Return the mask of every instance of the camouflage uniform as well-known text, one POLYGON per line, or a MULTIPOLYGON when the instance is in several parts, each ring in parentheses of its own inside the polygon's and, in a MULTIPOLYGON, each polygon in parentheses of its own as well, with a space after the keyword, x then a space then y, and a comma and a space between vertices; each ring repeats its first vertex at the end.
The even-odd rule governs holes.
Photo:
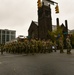
POLYGON ((38 53, 41 52, 42 54, 42 41, 40 40, 38 40, 38 53))
POLYGON ((38 53, 38 40, 36 40, 35 45, 35 52, 38 53))
POLYGON ((42 40, 42 52, 45 53, 46 53, 46 41, 44 40, 42 40))
POLYGON ((69 37, 67 37, 66 40, 67 50, 67 54, 68 54, 72 53, 70 52, 72 47, 71 44, 69 37))
POLYGON ((3 55, 3 47, 4 47, 2 43, 0 47, 2 48, 0 48, 1 50, 1 55, 3 55))
POLYGON ((56 52, 57 48, 57 45, 55 41, 53 44, 54 48, 55 47, 54 51, 56 52))
POLYGON ((49 41, 50 45, 50 52, 53 52, 52 49, 53 42, 51 40, 49 41))
POLYGON ((25 52, 27 55, 30 51, 30 44, 29 40, 25 40, 25 50, 26 48, 25 52))
POLYGON ((31 52, 34 56, 35 45, 35 42, 32 38, 29 43, 30 45, 30 54, 31 52))
POLYGON ((51 51, 50 41, 48 39, 46 42, 46 49, 49 54, 51 51))
POLYGON ((63 40, 61 36, 59 40, 59 45, 60 53, 64 53, 63 50, 63 40))

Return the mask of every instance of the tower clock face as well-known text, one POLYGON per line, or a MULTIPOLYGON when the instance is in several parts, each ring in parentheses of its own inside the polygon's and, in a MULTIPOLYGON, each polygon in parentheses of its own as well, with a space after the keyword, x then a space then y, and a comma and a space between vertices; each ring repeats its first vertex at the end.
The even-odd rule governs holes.
POLYGON ((49 5, 48 1, 44 0, 41 1, 44 2, 44 5, 47 6, 49 5))

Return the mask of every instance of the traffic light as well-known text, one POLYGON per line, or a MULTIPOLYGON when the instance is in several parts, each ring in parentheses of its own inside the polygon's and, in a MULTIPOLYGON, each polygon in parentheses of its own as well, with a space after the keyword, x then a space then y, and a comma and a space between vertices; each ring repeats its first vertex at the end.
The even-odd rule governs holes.
POLYGON ((40 8, 42 6, 41 1, 42 0, 38 0, 37 4, 38 2, 38 8, 40 8))
POLYGON ((55 12, 58 13, 59 13, 59 8, 58 3, 55 8, 55 12))

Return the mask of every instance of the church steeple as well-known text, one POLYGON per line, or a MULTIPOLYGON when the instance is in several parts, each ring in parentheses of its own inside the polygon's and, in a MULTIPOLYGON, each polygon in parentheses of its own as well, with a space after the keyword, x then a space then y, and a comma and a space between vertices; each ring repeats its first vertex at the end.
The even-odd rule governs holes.
POLYGON ((38 7, 38 23, 39 29, 38 27, 39 34, 39 38, 42 39, 48 39, 49 38, 49 34, 48 31, 52 31, 52 24, 51 11, 50 4, 47 4, 49 3, 45 0, 42 0, 42 4, 41 2, 42 5, 39 9, 38 7))

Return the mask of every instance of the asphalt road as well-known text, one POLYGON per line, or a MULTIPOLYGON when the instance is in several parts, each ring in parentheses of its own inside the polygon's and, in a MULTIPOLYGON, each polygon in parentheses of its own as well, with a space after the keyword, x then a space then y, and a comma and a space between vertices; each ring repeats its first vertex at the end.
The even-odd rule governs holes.
POLYGON ((42 54, 38 53, 40 54, 31 55, 30 53, 27 57, 25 54, 20 55, 19 53, 19 55, 17 54, 18 55, 12 54, 8 54, 4 53, 4 55, 0 55, 0 75, 74 75, 74 52, 72 49, 72 54, 67 54, 65 50, 64 53, 60 54, 60 53, 59 51, 51 53, 42 54))

